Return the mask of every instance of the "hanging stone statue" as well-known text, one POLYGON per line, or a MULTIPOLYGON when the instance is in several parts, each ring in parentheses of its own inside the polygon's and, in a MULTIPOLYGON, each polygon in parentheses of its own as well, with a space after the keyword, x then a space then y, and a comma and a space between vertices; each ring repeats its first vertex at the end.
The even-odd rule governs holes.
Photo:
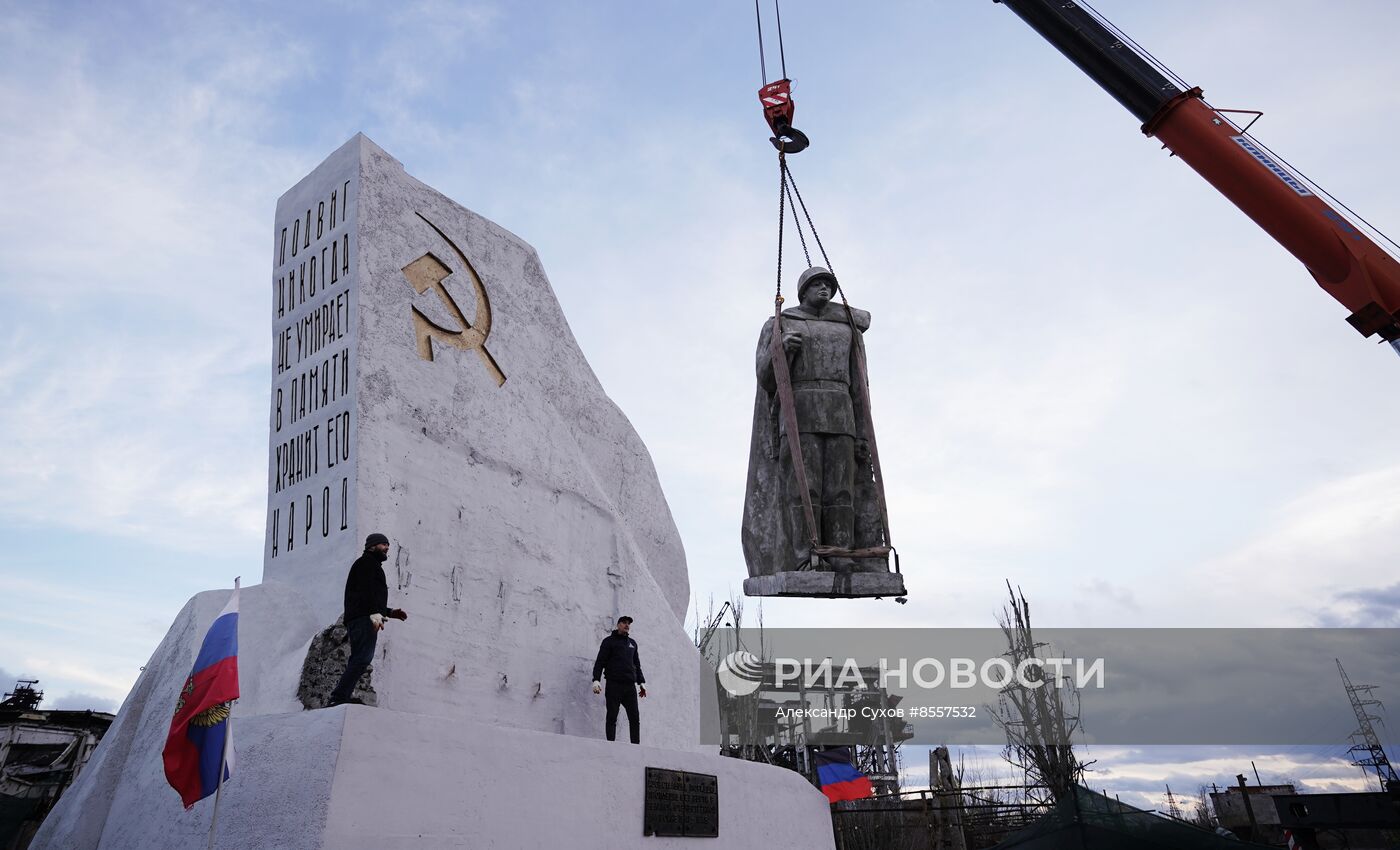
POLYGON ((815 266, 802 274, 798 287, 799 305, 782 311, 763 325, 756 357, 758 386, 753 419, 742 541, 750 577, 744 584, 745 595, 838 597, 903 596, 905 591, 901 574, 890 571, 888 523, 879 476, 879 459, 871 424, 862 334, 870 327, 870 313, 831 302, 839 286, 832 272, 815 266))

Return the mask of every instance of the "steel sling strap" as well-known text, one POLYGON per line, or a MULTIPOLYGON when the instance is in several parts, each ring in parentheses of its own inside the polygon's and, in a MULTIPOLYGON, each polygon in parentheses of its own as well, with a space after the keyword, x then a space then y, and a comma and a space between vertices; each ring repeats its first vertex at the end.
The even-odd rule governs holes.
POLYGON ((819 554, 820 542, 800 440, 800 433, 795 408, 795 402, 783 339, 781 315, 782 309, 782 298, 776 299, 770 351, 777 390, 780 412, 786 433, 794 474, 801 498, 812 554, 805 568, 810 569, 814 567, 811 559, 819 554))

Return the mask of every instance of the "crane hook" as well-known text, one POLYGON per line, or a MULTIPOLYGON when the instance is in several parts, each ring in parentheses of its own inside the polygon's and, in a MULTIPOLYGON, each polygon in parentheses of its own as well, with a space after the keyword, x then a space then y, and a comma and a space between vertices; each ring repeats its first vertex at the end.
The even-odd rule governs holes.
POLYGON ((772 126, 776 136, 770 137, 770 141, 779 152, 786 154, 796 153, 806 149, 810 143, 808 137, 801 131, 785 123, 778 122, 772 126))
POLYGON ((758 92, 764 111, 764 117, 775 135, 769 140, 779 152, 786 154, 800 152, 808 147, 810 142, 806 135, 792 126, 795 107, 791 95, 791 81, 787 78, 764 85, 758 92))

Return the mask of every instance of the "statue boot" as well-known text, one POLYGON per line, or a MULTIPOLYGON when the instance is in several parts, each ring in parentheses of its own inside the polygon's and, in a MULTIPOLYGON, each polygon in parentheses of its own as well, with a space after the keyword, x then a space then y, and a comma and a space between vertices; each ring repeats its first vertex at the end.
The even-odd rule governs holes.
MULTIPOLYGON (((821 510, 822 524, 822 542, 826 545, 846 549, 851 548, 854 537, 855 513, 854 507, 848 503, 839 505, 824 505, 821 510)), ((825 559, 829 570, 846 573, 861 571, 857 560, 847 557, 830 557, 825 559)))
MULTIPOLYGON (((792 552, 791 570, 828 570, 825 560, 812 554, 809 542, 809 533, 804 510, 801 505, 789 506, 789 536, 792 552)), ((823 509, 814 504, 813 509, 817 527, 821 528, 823 509)))

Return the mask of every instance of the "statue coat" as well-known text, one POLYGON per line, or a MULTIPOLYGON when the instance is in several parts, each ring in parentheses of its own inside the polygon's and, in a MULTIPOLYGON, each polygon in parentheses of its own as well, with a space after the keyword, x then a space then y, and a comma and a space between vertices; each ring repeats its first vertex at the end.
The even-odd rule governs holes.
MULTIPOLYGON (((741 536, 742 546, 750 577, 796 570, 785 512, 790 501, 787 478, 783 471, 778 452, 787 450, 780 418, 780 406, 771 370, 771 342, 775 321, 769 317, 761 331, 756 354, 757 387, 753 412, 748 473, 741 536)), ((794 392, 800 432, 849 433, 859 442, 868 440, 862 396, 853 381, 859 380, 855 351, 863 342, 856 337, 837 355, 848 358, 845 373, 852 380, 847 399, 836 398, 833 386, 794 392)), ((788 359, 795 383, 812 368, 801 361, 804 357, 832 356, 833 346, 827 345, 823 351, 809 349, 809 340, 830 338, 838 325, 845 333, 853 334, 844 305, 831 302, 819 316, 799 306, 782 311, 782 330, 804 334, 804 349, 788 359)), ((852 549, 876 546, 883 542, 873 471, 867 455, 857 466, 854 491, 855 525, 852 549)), ((852 307, 850 316, 861 335, 870 327, 870 313, 852 307)))

